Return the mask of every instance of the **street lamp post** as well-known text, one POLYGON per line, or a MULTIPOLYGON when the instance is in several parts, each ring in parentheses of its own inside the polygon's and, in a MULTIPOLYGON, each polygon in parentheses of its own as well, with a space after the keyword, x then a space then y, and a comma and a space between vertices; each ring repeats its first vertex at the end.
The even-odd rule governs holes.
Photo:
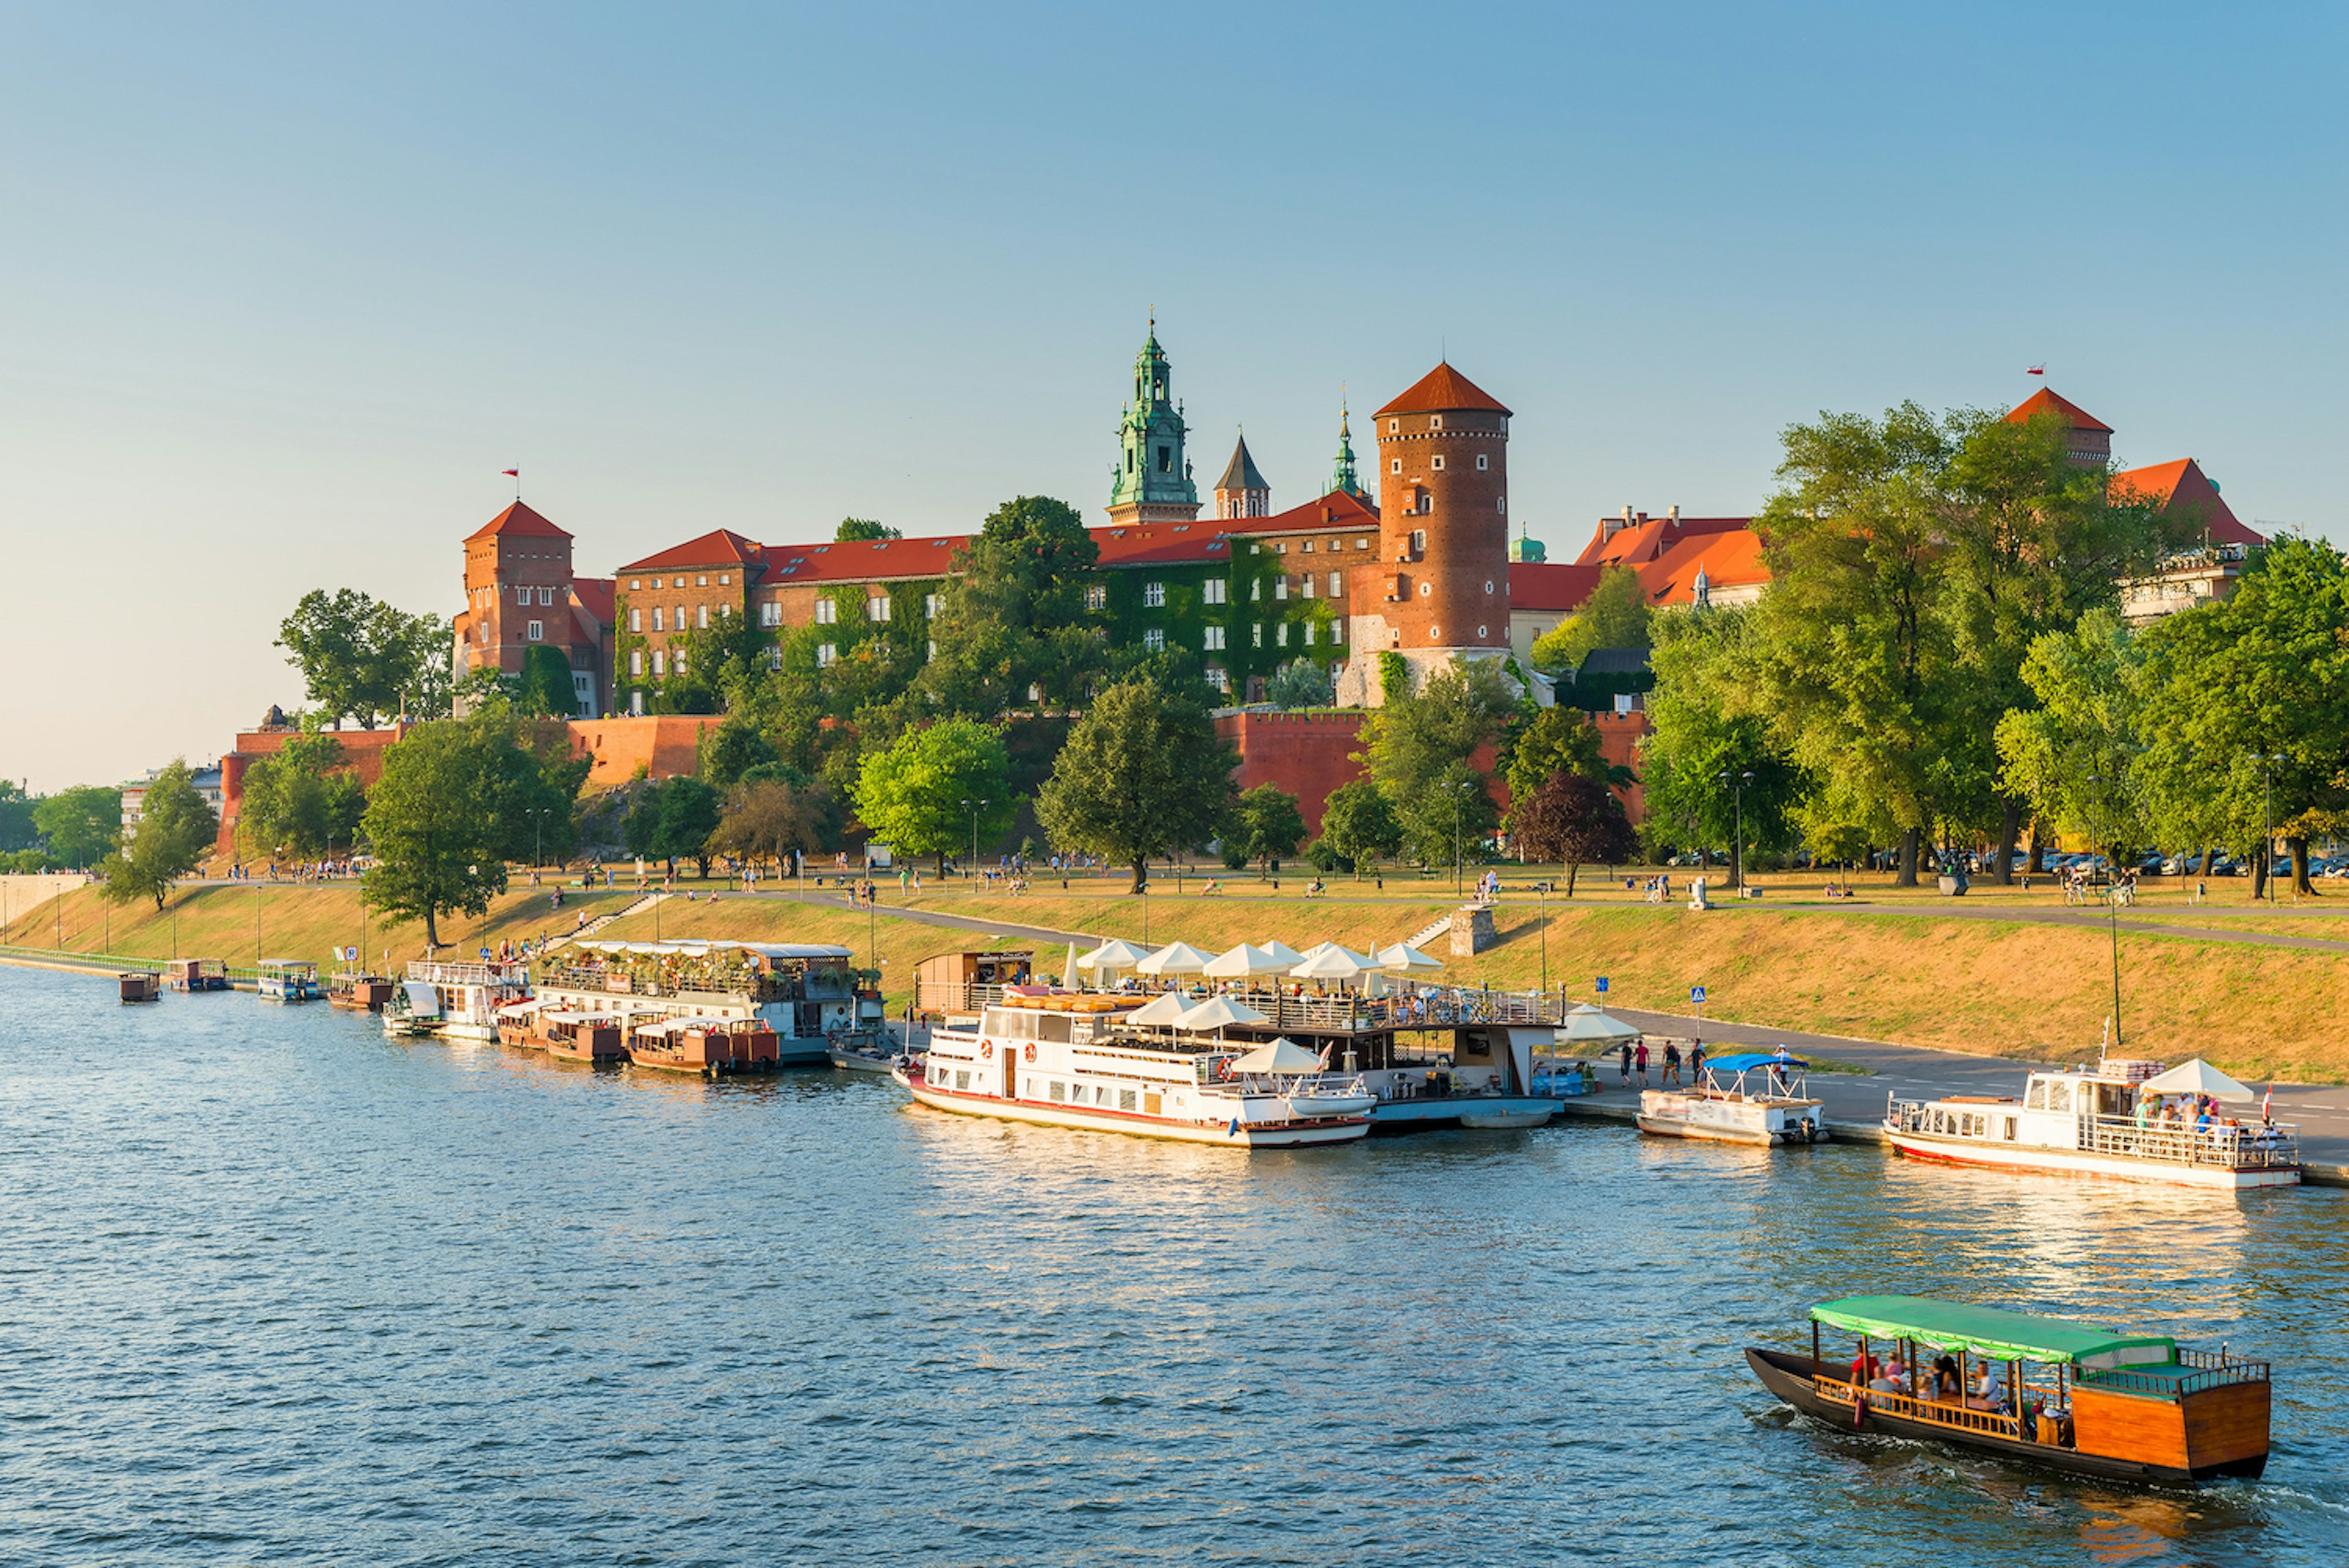
POLYGON ((976 803, 966 797, 961 804, 970 815, 972 826, 970 860, 966 875, 976 875, 977 864, 978 824, 979 812, 989 804, 988 799, 981 798, 976 803))
POLYGON ((1546 995, 1547 988, 1547 885, 1537 886, 1540 911, 1541 989, 1546 995))
POLYGON ((1754 774, 1750 771, 1744 772, 1733 779, 1728 770, 1723 770, 1718 775, 1723 783, 1733 789, 1734 815, 1734 840, 1733 844, 1731 859, 1732 885, 1743 890, 1744 886, 1742 818, 1742 788, 1753 781, 1754 774))
POLYGON ((2254 760, 2260 763, 2263 776, 2264 791, 2263 820, 2264 833, 2261 853, 2261 868, 2266 879, 2265 893, 2272 908, 2275 901, 2274 888, 2272 806, 2272 781, 2273 764, 2285 759, 2282 754, 2254 753, 2254 760))
MULTIPOLYGON (((2108 1054, 2122 1045, 2120 976, 2117 961, 2117 909, 2116 846, 2108 844, 2106 851, 2108 871, 2106 894, 2113 989, 2113 1006, 2111 1041, 2108 1054)), ((2089 775, 2087 782, 2095 785, 2103 783, 2100 775, 2089 775)))
POLYGON ((1455 830, 1455 901, 1463 897, 1464 851, 1462 826, 1465 798, 1474 786, 1473 782, 1464 781, 1450 786, 1454 799, 1455 830))

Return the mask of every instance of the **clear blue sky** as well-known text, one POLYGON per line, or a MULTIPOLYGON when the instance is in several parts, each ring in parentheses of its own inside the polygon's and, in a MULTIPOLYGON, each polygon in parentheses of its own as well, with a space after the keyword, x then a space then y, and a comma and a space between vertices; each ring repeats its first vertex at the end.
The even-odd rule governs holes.
POLYGON ((1448 355, 1514 410, 1512 510, 1556 551, 1577 549, 1602 510, 1746 512, 1767 493, 1778 430, 1819 410, 2012 403, 2032 390, 2025 365, 2113 425, 2127 462, 2199 457, 2246 521, 2335 529, 2344 366, 2344 10, 2336 5, 1748 5, 251 6, 47 5, 0 10, 0 536, 11 569, 0 770, 45 789, 216 754, 270 702, 301 699, 273 629, 305 588, 357 585, 413 610, 460 608, 459 539, 500 507, 508 466, 598 570, 719 524, 774 542, 817 537, 849 513, 920 532, 959 530, 1021 491, 1102 508, 1126 372, 1154 305, 1209 481, 1241 422, 1281 504, 1309 499, 1327 475, 1340 385, 1367 411, 1448 355))

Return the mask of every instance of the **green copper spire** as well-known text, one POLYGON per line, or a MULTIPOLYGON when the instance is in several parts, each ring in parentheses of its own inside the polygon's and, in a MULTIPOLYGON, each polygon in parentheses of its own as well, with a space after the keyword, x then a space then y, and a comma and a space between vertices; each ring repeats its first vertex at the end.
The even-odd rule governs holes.
POLYGON ((1332 492, 1341 492, 1367 500, 1367 494, 1360 483, 1355 455, 1351 447, 1348 410, 1341 398, 1341 420, 1340 441, 1330 487, 1332 492))
POLYGON ((1145 522, 1195 519, 1199 502, 1185 449, 1187 429, 1180 405, 1173 400, 1169 363, 1154 335, 1154 311, 1149 335, 1135 362, 1133 400, 1125 406, 1120 428, 1121 459, 1113 472, 1110 511, 1114 522, 1145 522))

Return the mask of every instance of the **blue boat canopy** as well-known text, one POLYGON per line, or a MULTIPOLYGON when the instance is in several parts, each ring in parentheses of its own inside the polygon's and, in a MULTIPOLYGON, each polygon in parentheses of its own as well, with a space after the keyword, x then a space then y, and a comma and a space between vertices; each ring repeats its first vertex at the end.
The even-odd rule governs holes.
MULTIPOLYGON (((1706 1057, 1705 1064, 1708 1069, 1741 1073, 1756 1067, 1778 1064, 1778 1059, 1774 1054, 1757 1053, 1741 1053, 1736 1054, 1706 1057)), ((1793 1067, 1806 1067, 1808 1064, 1804 1059, 1789 1056, 1785 1064, 1793 1067)))

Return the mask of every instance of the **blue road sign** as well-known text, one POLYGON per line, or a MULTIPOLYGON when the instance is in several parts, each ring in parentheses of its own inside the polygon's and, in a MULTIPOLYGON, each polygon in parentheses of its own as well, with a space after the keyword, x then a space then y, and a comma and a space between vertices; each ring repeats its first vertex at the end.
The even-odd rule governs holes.
POLYGON ((1706 989, 1702 984, 1691 987, 1691 999, 1692 1002, 1702 1003, 1706 999, 1706 989))
POLYGON ((1596 990, 1599 994, 1606 994, 1609 990, 1609 981, 1608 977, 1600 976, 1596 979, 1596 990))

